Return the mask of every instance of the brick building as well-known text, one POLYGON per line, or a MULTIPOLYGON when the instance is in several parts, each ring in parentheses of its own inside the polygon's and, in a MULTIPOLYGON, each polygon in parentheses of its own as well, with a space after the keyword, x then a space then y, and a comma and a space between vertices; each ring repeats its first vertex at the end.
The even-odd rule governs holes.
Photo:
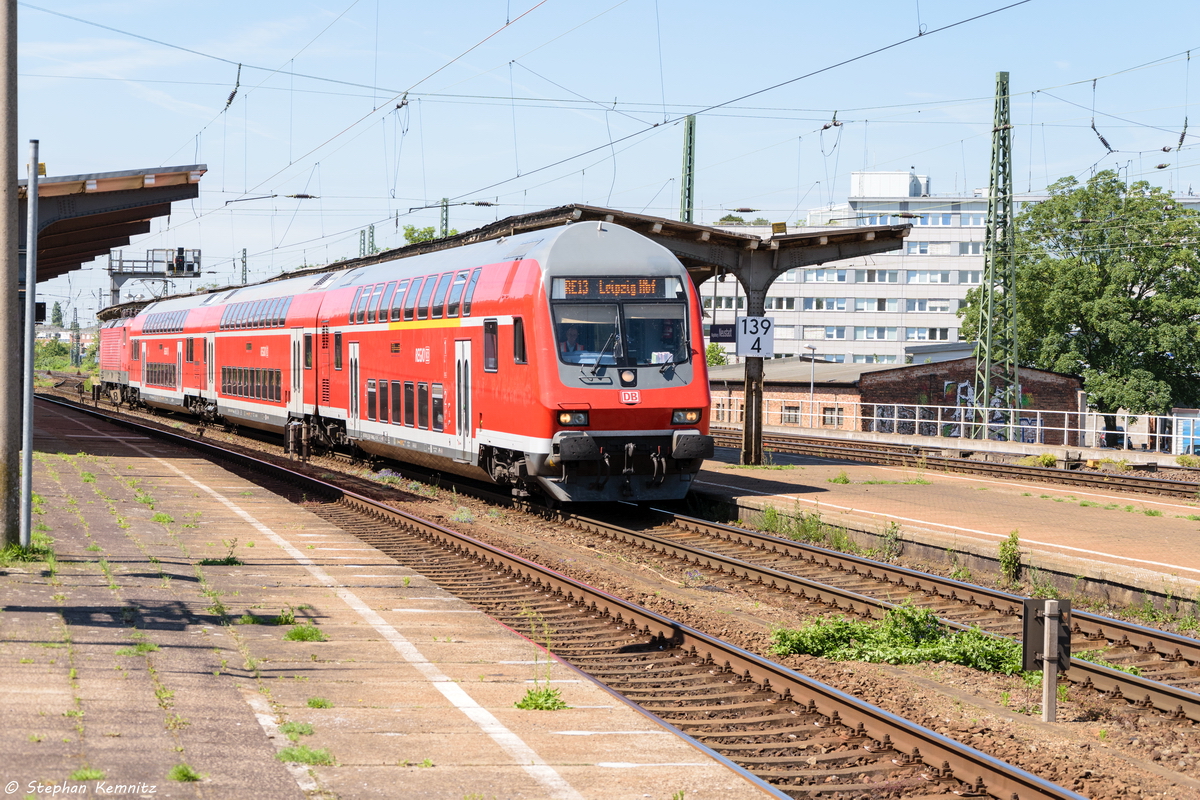
MULTIPOLYGON (((975 368, 974 357, 896 367, 884 364, 841 364, 809 361, 805 358, 767 360, 764 365, 764 425, 771 426, 961 437, 960 405, 971 405, 975 368)), ((1080 378, 1036 369, 1021 370, 1023 396, 1020 428, 1001 434, 994 428, 992 438, 1009 438, 1054 445, 1076 445, 1071 436, 1064 441, 1064 428, 1077 427, 1083 405, 1080 378)), ((742 421, 744 365, 709 368, 714 424, 738 424, 742 421)))

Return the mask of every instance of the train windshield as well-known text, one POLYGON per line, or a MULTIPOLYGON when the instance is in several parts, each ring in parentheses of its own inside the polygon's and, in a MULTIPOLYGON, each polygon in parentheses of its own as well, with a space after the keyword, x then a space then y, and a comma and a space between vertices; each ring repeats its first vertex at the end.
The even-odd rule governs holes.
POLYGON ((629 302, 617 304, 576 304, 558 303, 554 305, 555 336, 560 358, 563 362, 582 365, 647 366, 689 361, 690 349, 686 333, 686 305, 678 302, 640 303, 629 302))

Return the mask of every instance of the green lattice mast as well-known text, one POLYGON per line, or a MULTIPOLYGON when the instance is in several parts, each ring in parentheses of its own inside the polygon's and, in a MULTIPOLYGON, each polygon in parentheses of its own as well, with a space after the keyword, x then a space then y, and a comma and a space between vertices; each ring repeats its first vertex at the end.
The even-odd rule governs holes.
MULTIPOLYGON (((981 288, 979 326, 976 348, 975 405, 989 407, 996 402, 1009 423, 1013 421, 1013 412, 1019 408, 1019 385, 1016 353, 1017 341, 1015 297, 1015 233, 1013 222, 1012 126, 1010 122, 1009 72, 997 72, 990 178, 986 226, 985 268, 981 288)), ((987 415, 981 424, 974 427, 974 438, 986 438, 987 415)))
POLYGON ((688 115, 685 119, 682 174, 681 179, 681 199, 680 222, 693 223, 695 155, 695 115, 688 115))

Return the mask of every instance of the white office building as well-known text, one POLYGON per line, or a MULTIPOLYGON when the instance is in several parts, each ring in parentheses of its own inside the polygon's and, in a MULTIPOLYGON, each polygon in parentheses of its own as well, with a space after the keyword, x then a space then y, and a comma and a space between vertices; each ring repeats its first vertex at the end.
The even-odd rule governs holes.
MULTIPOLYGON (((902 250, 784 273, 767 293, 766 314, 775 320, 775 357, 815 354, 817 358, 840 363, 905 363, 905 347, 959 340, 959 319, 955 313, 963 305, 967 291, 980 284, 984 265, 983 251, 987 200, 985 191, 968 196, 932 196, 928 177, 906 172, 856 172, 851 175, 852 190, 846 204, 808 211, 807 226, 789 232, 833 227, 908 223, 914 226, 902 250)), ((745 297, 730 277, 724 282, 710 282, 702 288, 703 304, 713 323, 732 322, 736 314, 745 314, 745 297)), ((759 233, 760 229, 729 227, 759 233)))

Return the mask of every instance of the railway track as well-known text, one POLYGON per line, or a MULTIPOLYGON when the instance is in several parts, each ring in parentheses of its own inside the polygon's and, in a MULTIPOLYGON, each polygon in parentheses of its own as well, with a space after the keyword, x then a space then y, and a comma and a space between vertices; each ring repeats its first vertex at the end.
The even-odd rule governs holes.
MULTIPOLYGON (((1128 473, 1098 473, 1046 467, 1026 466, 934 455, 913 446, 885 445, 877 443, 849 443, 811 437, 795 437, 776 434, 765 434, 763 444, 775 452, 849 461, 860 461, 933 471, 954 472, 1025 481, 1133 492, 1177 498, 1196 499, 1200 494, 1200 483, 1142 476, 1128 473)), ((741 448, 741 434, 729 430, 711 429, 717 447, 741 448)))
POLYGON ((1080 795, 702 632, 485 543, 298 472, 206 442, 144 426, 87 408, 83 411, 234 463, 262 479, 287 483, 310 498, 310 508, 518 630, 548 645, 554 654, 696 742, 699 746, 789 797, 857 797, 880 793, 913 799, 946 794, 1026 800, 1037 798, 1076 798, 1080 795))
MULTIPOLYGON (((712 572, 728 574, 796 595, 800 600, 866 618, 879 619, 905 601, 933 610, 944 623, 962 630, 974 626, 999 636, 1018 639, 1021 631, 1022 598, 1015 595, 774 536, 661 511, 661 525, 648 531, 635 531, 611 523, 562 512, 551 512, 561 521, 603 537, 674 558, 712 572)), ((1071 683, 1176 719, 1200 720, 1200 640, 1086 612, 1072 614, 1072 652, 1104 650, 1104 661, 1141 670, 1140 677, 1075 658, 1066 674, 1071 683)))

